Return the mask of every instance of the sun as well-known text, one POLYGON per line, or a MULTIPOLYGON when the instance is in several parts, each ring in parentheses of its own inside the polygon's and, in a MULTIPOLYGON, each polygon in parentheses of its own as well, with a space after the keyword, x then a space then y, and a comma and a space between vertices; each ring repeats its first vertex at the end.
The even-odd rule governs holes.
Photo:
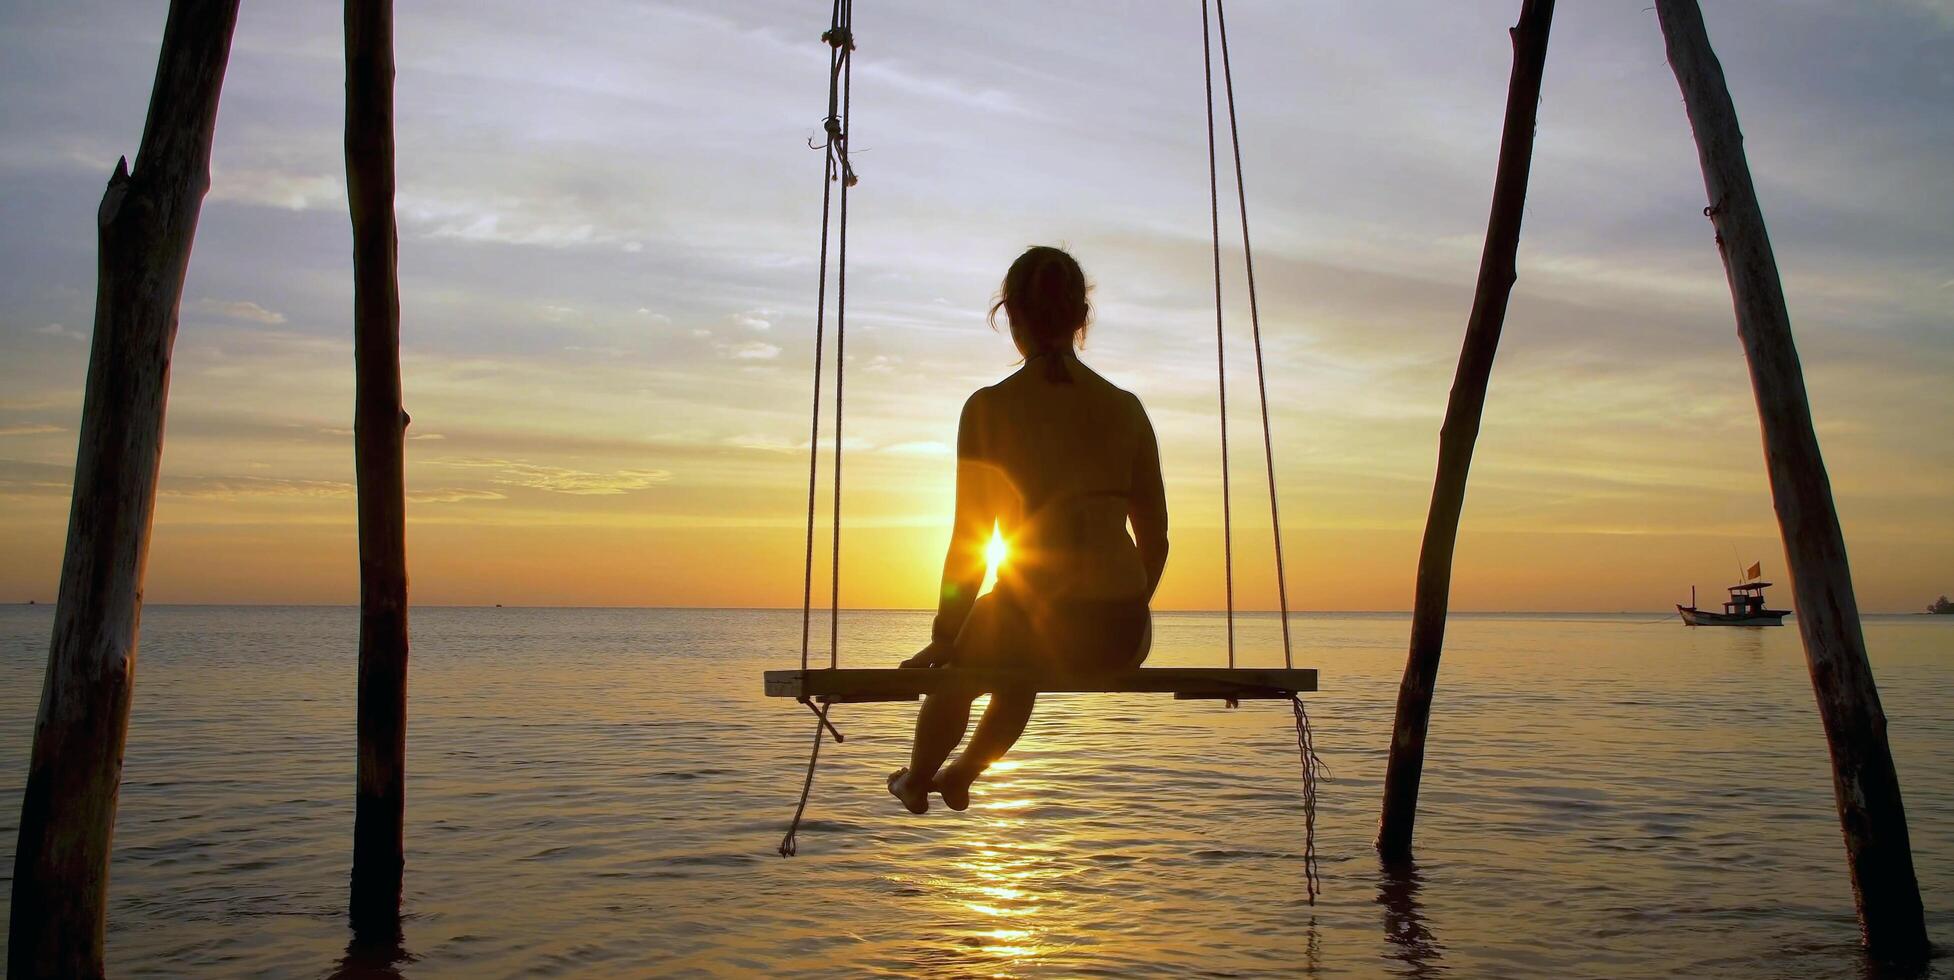
POLYGON ((1010 548, 998 524, 994 523, 992 535, 986 544, 983 551, 986 564, 985 574, 978 592, 980 596, 991 591, 998 581, 998 572, 1009 558, 1010 548))
POLYGON ((1009 546, 1002 534, 1000 529, 994 525, 993 534, 986 546, 984 552, 987 565, 987 578, 994 576, 1007 559, 1009 554, 1009 546))

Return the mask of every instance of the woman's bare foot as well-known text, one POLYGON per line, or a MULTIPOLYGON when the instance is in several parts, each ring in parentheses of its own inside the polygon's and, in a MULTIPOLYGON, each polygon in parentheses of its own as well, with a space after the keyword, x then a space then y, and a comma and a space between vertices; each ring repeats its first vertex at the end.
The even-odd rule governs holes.
POLYGON ((942 798, 946 806, 955 811, 963 811, 968 808, 970 801, 970 786, 978 775, 953 764, 939 771, 932 787, 942 798))
POLYGON ((910 813, 921 815, 929 810, 928 794, 929 790, 928 786, 918 787, 911 785, 917 781, 910 778, 911 772, 909 768, 905 767, 897 770, 890 775, 887 783, 889 792, 899 800, 910 813))

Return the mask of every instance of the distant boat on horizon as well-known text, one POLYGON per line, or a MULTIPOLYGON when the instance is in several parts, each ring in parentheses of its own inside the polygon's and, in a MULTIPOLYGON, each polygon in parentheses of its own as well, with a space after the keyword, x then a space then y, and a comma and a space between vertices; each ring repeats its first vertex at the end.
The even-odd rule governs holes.
POLYGON ((1689 626, 1732 626, 1755 627, 1783 625, 1783 619, 1791 611, 1766 608, 1763 591, 1774 583, 1758 581, 1761 575, 1761 563, 1753 563, 1745 572, 1745 581, 1727 588, 1729 600, 1724 603, 1722 613, 1697 608, 1695 586, 1691 587, 1691 603, 1687 606, 1678 604, 1676 608, 1683 621, 1689 626))

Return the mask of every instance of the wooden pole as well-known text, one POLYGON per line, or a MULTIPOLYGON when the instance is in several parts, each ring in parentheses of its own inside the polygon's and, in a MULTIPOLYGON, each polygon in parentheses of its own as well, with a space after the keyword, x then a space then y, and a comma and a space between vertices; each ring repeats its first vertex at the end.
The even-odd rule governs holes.
POLYGON ((173 0, 169 10, 148 114, 133 172, 120 160, 98 210, 98 290, 68 532, 49 658, 23 800, 12 888, 8 965, 9 977, 101 976, 110 852, 137 656, 142 590, 162 447, 170 361, 182 288, 203 197, 208 189, 210 148, 239 0, 173 0))
POLYGON ((1875 957, 1913 960, 1926 956, 1928 945, 1901 794, 1887 739, 1885 719, 1864 644, 1844 543, 1816 436, 1775 259, 1748 168, 1735 110, 1695 0, 1656 0, 1656 10, 1699 151, 1713 225, 1733 298, 1738 332, 1747 360, 1760 419, 1769 480, 1793 585, 1797 621, 1832 761, 1834 790, 1864 941, 1875 957))
POLYGON ((1510 30, 1514 56, 1490 214, 1475 293, 1441 433, 1436 478, 1419 559, 1408 659, 1400 688, 1387 767, 1377 847, 1386 861, 1409 860, 1432 699, 1443 646, 1452 563, 1471 459, 1480 424, 1491 371, 1516 271, 1516 260, 1534 140, 1535 120, 1554 5, 1552 0, 1525 0, 1516 26, 1510 30))
POLYGON ((403 832, 408 643, 403 440, 408 418, 403 409, 400 379, 393 110, 394 61, 391 0, 346 0, 344 11, 347 104, 344 137, 355 273, 354 323, 356 368, 355 442, 361 584, 361 622, 358 675, 356 809, 349 912, 355 932, 381 940, 397 932, 404 863, 403 832))

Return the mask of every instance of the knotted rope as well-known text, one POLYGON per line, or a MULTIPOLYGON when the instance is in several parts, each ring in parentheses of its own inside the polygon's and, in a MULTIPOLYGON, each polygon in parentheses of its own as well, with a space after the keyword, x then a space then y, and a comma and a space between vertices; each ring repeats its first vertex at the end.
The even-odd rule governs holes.
POLYGON ((793 818, 778 848, 781 857, 791 857, 797 855, 797 832, 810 797, 820 749, 824 735, 832 733, 838 743, 846 740, 832 724, 827 717, 832 704, 825 702, 817 710, 810 701, 802 698, 802 702, 817 714, 817 722, 812 749, 804 782, 803 790, 793 818))
POLYGON ((1291 698, 1303 784, 1305 823, 1304 866, 1307 898, 1312 906, 1322 890, 1315 845, 1315 827, 1317 791, 1318 782, 1329 778, 1329 771, 1314 749, 1313 732, 1304 702, 1300 696, 1292 694, 1291 698))

